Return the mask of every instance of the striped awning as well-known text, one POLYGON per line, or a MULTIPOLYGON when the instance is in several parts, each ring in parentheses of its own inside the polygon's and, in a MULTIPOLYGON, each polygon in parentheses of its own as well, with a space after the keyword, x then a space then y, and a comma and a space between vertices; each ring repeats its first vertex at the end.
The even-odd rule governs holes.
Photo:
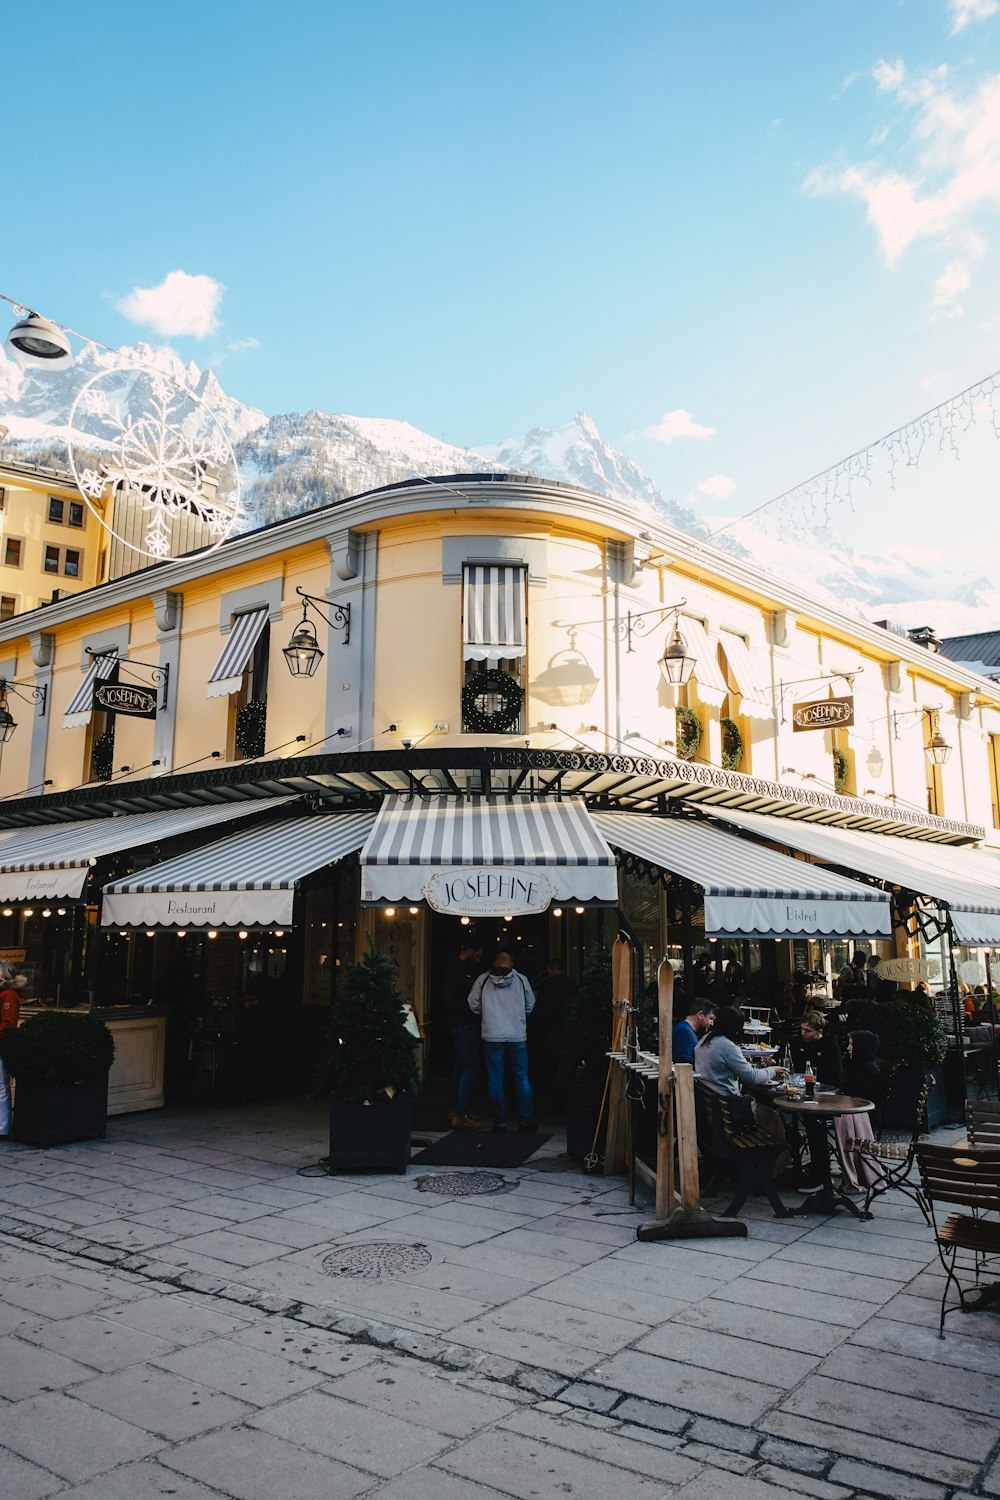
POLYGON ((93 689, 95 684, 111 677, 119 665, 117 654, 106 654, 93 657, 85 672, 83 678, 64 715, 62 728, 84 727, 89 723, 92 711, 93 689))
POLYGON ((15 838, 0 843, 0 902, 34 902, 81 898, 89 871, 99 857, 128 849, 138 848, 240 818, 261 810, 280 808, 286 799, 268 798, 141 814, 134 814, 44 828, 19 830, 15 838))
POLYGON ((728 692, 728 686, 718 663, 716 643, 710 638, 706 629, 700 620, 682 613, 678 620, 679 629, 688 646, 688 654, 696 660, 692 675, 697 687, 698 697, 702 702, 720 708, 728 692))
POLYGON ((770 721, 775 718, 770 691, 760 682, 745 639, 733 632, 722 629, 721 634, 721 644, 731 671, 736 680, 741 698, 741 711, 748 718, 770 721))
POLYGON ((518 566, 467 564, 464 571, 463 630, 463 652, 465 660, 494 661, 524 657, 526 650, 526 569, 518 566))
POLYGON ((949 909, 956 940, 970 946, 1000 945, 1000 874, 992 875, 990 857, 978 851, 922 843, 914 840, 808 822, 791 818, 776 819, 769 816, 720 807, 711 809, 713 816, 842 868, 857 871, 932 900, 949 909))
POLYGON ((268 610, 266 606, 236 616, 219 657, 208 679, 207 697, 223 696, 238 691, 248 662, 268 620, 268 610))
POLYGON ((288 818, 237 834, 105 886, 101 920, 104 927, 172 928, 193 926, 211 929, 292 926, 295 889, 302 878, 359 850, 371 831, 376 815, 371 812, 347 812, 288 818))
POLYGON ((485 797, 425 799, 394 795, 384 800, 372 833, 361 853, 363 903, 425 901, 435 909, 456 915, 494 916, 546 910, 553 901, 617 903, 616 861, 581 799, 505 800, 485 797))
POLYGON ((740 938, 889 937, 892 930, 889 900, 884 892, 729 834, 707 822, 684 818, 598 811, 591 816, 607 842, 651 864, 703 886, 705 931, 708 936, 740 938))

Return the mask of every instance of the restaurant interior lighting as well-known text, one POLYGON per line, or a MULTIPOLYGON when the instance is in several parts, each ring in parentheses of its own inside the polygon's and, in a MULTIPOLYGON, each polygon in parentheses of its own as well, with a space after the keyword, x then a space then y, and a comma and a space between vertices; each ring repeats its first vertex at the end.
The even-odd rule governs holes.
POLYGON ((4 917, 9 917, 13 915, 13 909, 9 907, 4 908, 2 913, 4 917))
POLYGON ((218 936, 218 932, 214 930, 209 930, 206 935, 208 939, 216 939, 218 936))
POLYGON ((34 909, 30 908, 25 908, 23 911, 23 915, 26 917, 32 917, 34 914, 34 909))
POLYGON ((387 919, 391 919, 395 917, 396 911, 394 907, 389 906, 384 909, 384 915, 387 919))
POLYGON ((563 910, 560 906, 553 909, 552 914, 554 918, 561 918, 563 915, 563 910))

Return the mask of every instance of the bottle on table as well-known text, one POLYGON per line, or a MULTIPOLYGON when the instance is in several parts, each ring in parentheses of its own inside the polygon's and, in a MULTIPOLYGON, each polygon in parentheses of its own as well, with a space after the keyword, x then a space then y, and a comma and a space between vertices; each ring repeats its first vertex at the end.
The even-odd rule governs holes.
POLYGON ((815 1098, 815 1075, 811 1061, 807 1060, 805 1064, 804 1079, 804 1087, 805 1097, 808 1101, 815 1098))

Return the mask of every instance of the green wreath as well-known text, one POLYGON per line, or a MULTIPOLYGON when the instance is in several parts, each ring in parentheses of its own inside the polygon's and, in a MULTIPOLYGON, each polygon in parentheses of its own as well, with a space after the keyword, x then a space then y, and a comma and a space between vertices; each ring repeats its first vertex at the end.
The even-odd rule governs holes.
POLYGON ((739 727, 736 722, 729 718, 723 717, 720 721, 722 753, 722 765, 724 769, 738 770, 742 762, 744 751, 744 746, 742 737, 739 727))
POLYGON ((476 672, 464 686, 462 694, 462 708, 464 725, 467 732, 482 733, 506 733, 516 729, 519 722, 524 691, 511 676, 497 669, 490 668, 476 672))
POLYGON ((849 770, 849 763, 848 758, 844 751, 835 748, 832 753, 834 768, 834 790, 839 794, 844 793, 847 785, 849 770))
POLYGON ((686 707, 678 707, 676 711, 677 729, 677 756, 685 760, 693 760, 697 755, 702 740, 702 725, 694 711, 686 707))
POLYGON ((234 736, 237 747, 246 758, 253 758, 263 754, 265 747, 266 703, 258 700, 250 700, 237 711, 234 736))

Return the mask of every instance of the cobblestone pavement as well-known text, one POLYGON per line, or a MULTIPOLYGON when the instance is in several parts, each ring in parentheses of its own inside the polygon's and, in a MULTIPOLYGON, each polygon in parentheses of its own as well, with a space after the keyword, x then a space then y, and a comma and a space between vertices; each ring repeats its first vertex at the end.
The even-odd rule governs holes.
POLYGON ((58 1494, 83 1500, 343 1498, 375 1494, 383 1500, 473 1500, 682 1496, 686 1500, 788 1500, 789 1493, 831 1500, 857 1495, 919 1500, 1000 1494, 1000 1316, 951 1316, 944 1341, 935 1336, 942 1278, 919 1210, 896 1195, 867 1224, 842 1216, 779 1221, 754 1206, 748 1239, 642 1244, 621 1182, 584 1176, 560 1155, 557 1137, 525 1166, 492 1174, 414 1165, 405 1177, 330 1178, 297 1173, 325 1152, 322 1112, 289 1103, 221 1112, 189 1108, 111 1120, 108 1139, 40 1152, 5 1143, 0 1152, 0 1497, 21 1500, 58 1494))

